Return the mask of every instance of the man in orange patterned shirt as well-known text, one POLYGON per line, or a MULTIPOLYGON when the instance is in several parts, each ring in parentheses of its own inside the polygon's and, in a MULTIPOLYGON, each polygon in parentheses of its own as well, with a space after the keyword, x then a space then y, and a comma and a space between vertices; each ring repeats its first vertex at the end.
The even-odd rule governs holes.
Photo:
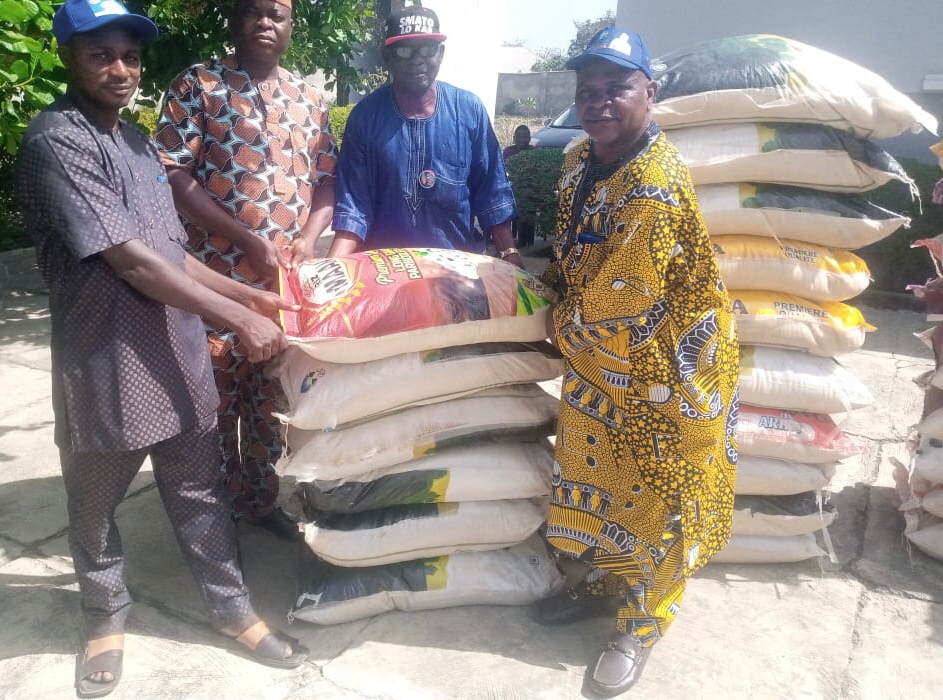
MULTIPOLYGON (((174 80, 165 102, 156 137, 174 194, 175 204, 186 226, 191 252, 212 269, 255 288, 275 289, 278 267, 289 267, 313 255, 316 240, 332 220, 336 145, 329 126, 327 107, 318 91, 279 65, 292 37, 291 0, 236 0, 231 21, 234 55, 189 67, 174 80)), ((282 450, 279 424, 272 414, 282 406, 278 382, 265 376, 264 365, 247 361, 236 335, 228 328, 208 328, 208 338, 220 400, 218 411, 219 433, 228 491, 233 498, 233 513, 287 538, 299 535, 296 523, 275 504, 279 484, 274 465, 282 450)))

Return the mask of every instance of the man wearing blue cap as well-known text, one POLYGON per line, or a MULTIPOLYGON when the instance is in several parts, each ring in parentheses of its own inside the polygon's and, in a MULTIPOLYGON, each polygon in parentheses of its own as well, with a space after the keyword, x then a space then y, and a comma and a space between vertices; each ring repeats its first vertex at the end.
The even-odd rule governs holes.
POLYGON ((271 630, 255 614, 240 570, 235 532, 219 479, 215 413, 217 399, 200 316, 238 329, 248 356, 265 361, 286 347, 286 337, 266 316, 288 307, 277 295, 245 287, 215 273, 184 253, 185 235, 177 217, 165 171, 154 146, 139 130, 117 118, 137 90, 141 72, 141 42, 156 38, 159 29, 146 17, 131 14, 116 0, 69 0, 56 11, 52 25, 69 78, 67 94, 35 118, 26 131, 16 162, 16 188, 24 220, 36 244, 38 263, 50 290, 52 373, 56 436, 68 501, 70 549, 81 593, 86 642, 77 658, 75 684, 79 697, 99 697, 113 691, 122 672, 124 628, 131 602, 123 577, 123 554, 113 514, 146 457, 151 457, 155 481, 182 550, 196 578, 213 626, 259 661, 282 667, 294 667, 306 660, 306 650, 286 635, 271 630))
POLYGON ((547 538, 561 554, 582 561, 589 568, 580 586, 536 605, 535 618, 544 624, 561 624, 592 616, 615 615, 616 633, 586 675, 590 689, 608 697, 625 692, 638 680, 652 648, 678 612, 688 577, 726 544, 730 536, 737 448, 735 433, 737 413, 738 347, 731 307, 685 165, 650 116, 657 92, 647 48, 638 34, 611 27, 597 33, 584 52, 568 63, 578 73, 575 100, 578 117, 589 137, 568 152, 559 184, 560 202, 552 262, 543 280, 561 294, 562 301, 554 308, 549 336, 558 343, 567 363, 561 401, 547 538))

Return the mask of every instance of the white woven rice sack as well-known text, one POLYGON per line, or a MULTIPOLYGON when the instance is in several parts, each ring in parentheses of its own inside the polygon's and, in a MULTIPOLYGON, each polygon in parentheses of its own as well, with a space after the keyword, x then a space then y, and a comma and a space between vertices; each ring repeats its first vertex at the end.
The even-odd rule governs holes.
POLYGON ((826 552, 820 548, 816 542, 815 535, 811 533, 781 537, 752 535, 734 535, 726 548, 712 557, 710 564, 792 563, 812 558, 826 556, 826 552))
POLYGON ((917 426, 918 432, 923 436, 932 439, 943 440, 943 408, 934 411, 923 418, 917 426))
POLYGON ((484 552, 458 552, 447 556, 368 568, 330 568, 326 571, 318 571, 302 584, 302 589, 290 617, 317 624, 339 624, 373 616, 396 609, 407 611, 429 610, 468 605, 525 605, 558 593, 565 586, 565 580, 543 543, 536 537, 510 548, 484 552))
POLYGON ((756 406, 819 413, 836 413, 847 412, 873 404, 874 400, 872 394, 855 375, 832 358, 813 355, 799 351, 760 346, 740 345, 740 398, 745 403, 756 406))
POLYGON ((712 236, 713 248, 723 281, 729 289, 770 291, 796 295, 816 302, 837 302, 852 298, 865 290, 870 282, 870 272, 864 260, 849 251, 836 250, 783 238, 777 240, 755 236, 712 236))
POLYGON ((943 560, 943 523, 938 523, 921 529, 905 533, 909 541, 920 550, 927 555, 936 559, 943 560))
POLYGON ((939 486, 927 492, 921 499, 921 506, 929 513, 939 518, 943 518, 943 486, 939 486))
POLYGON ((659 89, 653 116, 664 127, 722 122, 768 120, 823 123, 865 138, 889 138, 908 131, 917 132, 924 128, 936 134, 937 119, 872 71, 827 51, 785 37, 768 34, 751 34, 710 40, 660 56, 653 64, 659 89))
POLYGON ((919 444, 912 458, 912 470, 915 475, 933 483, 943 483, 943 440, 925 435, 921 435, 919 444))
POLYGON ((504 548, 522 542, 537 531, 546 517, 546 501, 504 500, 401 506, 359 513, 326 513, 318 515, 318 521, 305 524, 305 540, 310 549, 322 559, 338 566, 357 567, 378 565, 446 555, 461 551, 483 551, 504 548))
POLYGON ((729 183, 696 186, 696 194, 705 222, 712 236, 745 234, 776 239, 789 239, 832 248, 854 250, 884 239, 903 226, 909 226, 910 218, 877 206, 858 194, 826 192, 813 189, 770 184, 729 183))
POLYGON ((910 184, 911 180, 897 161, 877 145, 825 126, 801 124, 765 123, 737 123, 730 124, 677 128, 665 132, 689 168, 694 185, 747 182, 772 183, 840 192, 862 192, 877 188, 893 179, 910 184))
POLYGON ((731 290, 730 294, 736 318, 739 338, 741 344, 771 346, 804 351, 816 355, 830 357, 856 351, 864 345, 866 332, 876 330, 867 323, 858 309, 840 302, 813 302, 797 296, 772 292, 731 290))
POLYGON ((279 473, 304 481, 343 479, 427 456, 446 446, 475 443, 481 437, 527 431, 543 435, 551 434, 558 414, 559 399, 546 393, 539 386, 527 384, 486 390, 469 396, 431 405, 416 406, 329 432, 304 431, 289 427, 286 439, 292 454, 278 464, 279 473))
POLYGON ((303 502, 320 511, 355 512, 408 504, 537 498, 549 498, 553 456, 549 441, 544 440, 537 442, 504 442, 443 449, 430 456, 344 479, 328 481, 298 482, 296 489, 303 502))
POLYGON ((828 415, 813 414, 775 409, 767 409, 741 404, 737 428, 737 438, 741 454, 812 464, 821 464, 835 462, 861 452, 861 446, 845 435, 828 415))
POLYGON ((287 423, 306 430, 332 429, 341 425, 423 403, 436 403, 485 389, 513 384, 540 382, 561 376, 564 365, 562 357, 548 342, 534 343, 486 343, 410 353, 357 364, 330 363, 318 360, 296 347, 289 348, 281 360, 277 371, 290 408, 283 418, 287 423))
POLYGON ((784 537, 814 532, 826 528, 835 520, 835 509, 829 504, 822 505, 814 492, 808 492, 787 496, 738 496, 735 500, 732 529, 733 535, 754 535, 784 537))
POLYGON ((834 463, 814 464, 787 461, 741 454, 737 466, 736 495, 789 495, 818 490, 826 488, 834 475, 836 467, 834 463))

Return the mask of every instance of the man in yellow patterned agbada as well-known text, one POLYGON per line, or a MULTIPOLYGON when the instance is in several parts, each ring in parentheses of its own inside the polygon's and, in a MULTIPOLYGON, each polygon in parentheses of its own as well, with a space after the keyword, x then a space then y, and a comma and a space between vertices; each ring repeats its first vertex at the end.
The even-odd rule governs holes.
POLYGON ((595 36, 586 50, 567 65, 577 71, 576 109, 589 138, 569 149, 559 183, 560 205, 552 262, 543 280, 562 294, 549 331, 566 358, 547 537, 560 554, 586 562, 589 571, 578 587, 538 604, 533 614, 540 623, 560 624, 602 614, 616 617, 616 634, 588 671, 588 685, 597 693, 611 697, 629 689, 639 677, 650 652, 677 613, 688 577, 727 544, 730 536, 736 462, 738 346, 733 316, 686 166, 650 116, 657 91, 647 50, 639 34, 608 27, 595 36))

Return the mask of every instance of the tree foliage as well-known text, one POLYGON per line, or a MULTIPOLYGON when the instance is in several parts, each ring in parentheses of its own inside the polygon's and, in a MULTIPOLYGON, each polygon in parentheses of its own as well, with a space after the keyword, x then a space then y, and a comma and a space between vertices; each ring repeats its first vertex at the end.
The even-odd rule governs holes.
POLYGON ((583 52, 594 35, 602 28, 615 26, 615 14, 611 11, 607 11, 603 16, 592 20, 574 21, 574 26, 577 31, 566 52, 555 48, 541 48, 536 51, 538 59, 531 70, 537 72, 565 70, 565 65, 567 61, 583 52))
POLYGON ((0 138, 0 152, 14 154, 18 147, 22 134, 33 114, 54 100, 63 90, 65 72, 54 50, 51 31, 54 8, 52 0, 0 0, 0 138))
MULTIPOLYGON (((64 90, 65 72, 56 55, 56 46, 51 32, 54 9, 62 0, 0 0, 0 150, 15 154, 26 126, 34 114, 54 100, 64 90)), ((162 30, 161 37, 145 47, 140 104, 154 106, 175 75, 188 66, 229 51, 228 22, 233 0, 124 0, 130 11, 150 16, 162 30)), ((293 13, 294 24, 292 45, 283 62, 287 68, 305 75, 320 67, 330 78, 357 87, 362 84, 362 76, 349 63, 370 38, 376 0, 295 0, 293 13)))

